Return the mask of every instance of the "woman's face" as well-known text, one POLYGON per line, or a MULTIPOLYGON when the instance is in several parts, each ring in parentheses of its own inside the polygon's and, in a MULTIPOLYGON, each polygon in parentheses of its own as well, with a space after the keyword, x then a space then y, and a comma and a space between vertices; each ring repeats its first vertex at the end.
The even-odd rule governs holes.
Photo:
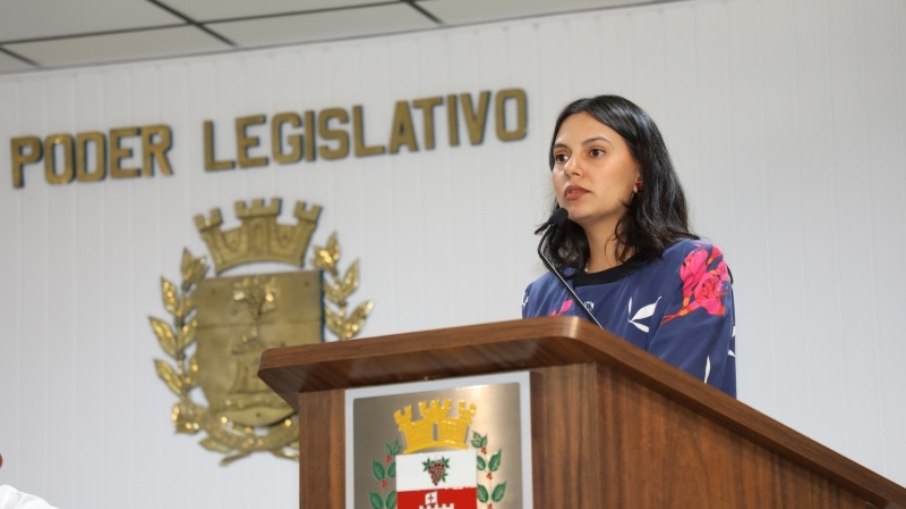
POLYGON ((587 113, 581 112, 567 117, 558 130, 552 150, 554 162, 551 177, 558 205, 568 211, 570 219, 580 225, 588 233, 590 228, 600 227, 612 229, 604 233, 611 234, 626 211, 626 204, 631 200, 635 183, 640 177, 640 169, 622 136, 587 113))

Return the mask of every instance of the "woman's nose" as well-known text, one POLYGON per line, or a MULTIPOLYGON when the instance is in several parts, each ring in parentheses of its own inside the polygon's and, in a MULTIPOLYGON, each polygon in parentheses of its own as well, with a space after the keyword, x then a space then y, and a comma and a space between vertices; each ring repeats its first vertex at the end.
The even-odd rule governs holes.
POLYGON ((580 174, 581 170, 577 162, 575 157, 570 157, 564 164, 564 173, 568 176, 576 176, 580 174))

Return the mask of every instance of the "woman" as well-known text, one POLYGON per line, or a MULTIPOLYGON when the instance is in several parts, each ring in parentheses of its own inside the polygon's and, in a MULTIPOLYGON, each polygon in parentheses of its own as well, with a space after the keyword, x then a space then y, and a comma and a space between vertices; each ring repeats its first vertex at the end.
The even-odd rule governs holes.
MULTIPOLYGON (((583 302, 605 329, 735 397, 736 393, 734 313, 731 279, 719 247, 703 241, 689 230, 685 198, 660 132, 651 118, 635 104, 619 96, 602 96, 577 100, 563 109, 556 122, 549 155, 552 183, 556 199, 554 209, 564 208, 569 218, 542 248, 548 258, 562 271, 583 302)), ((564 287, 550 272, 527 286, 523 306, 523 317, 584 314, 564 287)))

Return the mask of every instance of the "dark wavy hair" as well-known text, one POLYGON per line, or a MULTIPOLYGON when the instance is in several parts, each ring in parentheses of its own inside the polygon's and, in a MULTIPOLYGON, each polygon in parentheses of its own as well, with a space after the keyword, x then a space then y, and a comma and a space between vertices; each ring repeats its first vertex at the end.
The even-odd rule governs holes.
MULTIPOLYGON (((562 123, 572 115, 584 112, 611 128, 624 138, 633 157, 640 167, 642 183, 638 191, 627 205, 627 211, 617 225, 616 238, 619 244, 617 257, 623 263, 631 256, 639 260, 648 260, 660 257, 669 245, 682 238, 699 238, 689 230, 687 208, 683 190, 674 169, 661 133, 649 115, 634 103, 622 97, 613 95, 601 95, 596 97, 579 99, 566 106, 558 116, 553 132, 549 154, 549 167, 554 168, 553 146, 562 123)), ((559 267, 580 267, 590 255, 588 242, 582 227, 568 219, 565 225, 554 233, 544 247, 545 254, 559 267)), ((555 199, 552 211, 559 207, 555 199)))

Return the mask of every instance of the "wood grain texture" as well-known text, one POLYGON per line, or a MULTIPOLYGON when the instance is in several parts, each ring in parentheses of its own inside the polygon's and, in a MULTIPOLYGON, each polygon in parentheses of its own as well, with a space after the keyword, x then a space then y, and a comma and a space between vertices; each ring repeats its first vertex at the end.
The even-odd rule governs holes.
POLYGON ((597 451, 603 451, 597 411, 598 401, 595 364, 588 363, 534 370, 531 377, 531 401, 533 457, 533 499, 535 507, 599 507, 605 487, 601 482, 600 466, 603 460, 597 451))
POLYGON ((611 370, 602 368, 598 380, 601 448, 598 452, 604 464, 601 483, 603 507, 678 508, 694 507, 711 508, 865 508, 865 499, 800 465, 793 459, 771 451, 669 398, 611 370))
POLYGON ((343 509, 345 505, 345 435, 344 394, 340 389, 331 391, 307 392, 298 394, 300 428, 299 435, 299 493, 300 509, 343 509))
MULTIPOLYGON (((597 507, 600 500, 610 500, 610 506, 649 507, 686 507, 713 504, 706 507, 863 507, 866 501, 880 508, 906 508, 906 489, 899 486, 608 333, 580 319, 556 317, 469 326, 338 343, 289 347, 264 352, 259 367, 259 376, 300 411, 306 409, 304 393, 319 394, 312 404, 321 412, 327 409, 342 422, 342 390, 354 387, 526 369, 532 372, 533 429, 536 493, 540 507, 556 506, 565 497, 577 507, 597 507), (341 402, 321 403, 324 394, 341 402)), ((325 486, 316 472, 313 480, 300 473, 301 481, 313 487, 325 486)), ((323 454, 336 454, 338 436, 321 437, 334 445, 323 454)))

